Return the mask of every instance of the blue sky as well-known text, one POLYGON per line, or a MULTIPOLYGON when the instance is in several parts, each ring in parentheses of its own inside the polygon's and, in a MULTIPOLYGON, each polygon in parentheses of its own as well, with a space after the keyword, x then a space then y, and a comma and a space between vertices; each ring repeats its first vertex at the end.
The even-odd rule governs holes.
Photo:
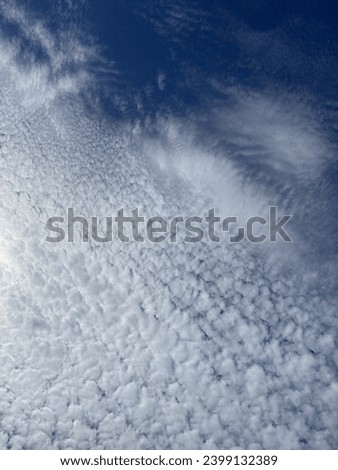
POLYGON ((317 1, 119 1, 68 1, 48 2, 2 2, 0 9, 0 310, 0 413, 0 447, 4 449, 333 449, 337 447, 337 227, 337 81, 338 68, 337 13, 332 5, 317 1), (121 206, 130 211, 137 207, 147 216, 204 215, 213 206, 222 217, 236 215, 242 222, 255 215, 266 216, 270 205, 276 205, 280 214, 293 214, 290 230, 293 243, 216 244, 204 239, 200 244, 140 244, 63 242, 53 245, 46 243, 46 221, 53 216, 64 216, 71 206, 80 216, 112 216, 121 206))

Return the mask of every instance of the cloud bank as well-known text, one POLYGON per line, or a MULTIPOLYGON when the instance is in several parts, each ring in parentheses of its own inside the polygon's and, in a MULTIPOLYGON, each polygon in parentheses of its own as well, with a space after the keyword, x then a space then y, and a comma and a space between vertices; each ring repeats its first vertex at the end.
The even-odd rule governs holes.
MULTIPOLYGON (((105 113, 98 100, 88 104, 101 84, 95 83, 95 69, 101 61, 97 47, 81 42, 79 32, 65 24, 61 43, 43 24, 12 4, 1 9, 5 20, 17 24, 21 36, 44 53, 45 61, 33 54, 23 60, 18 43, 3 35, 0 44, 1 115, 0 130, 0 378, 0 448, 7 449, 114 449, 335 448, 337 440, 337 336, 336 295, 332 286, 321 285, 321 259, 317 253, 310 268, 302 259, 304 249, 311 250, 300 221, 294 228, 295 241, 292 247, 215 244, 207 241, 196 244, 144 244, 46 243, 45 221, 54 214, 64 216, 69 206, 83 215, 109 216, 121 207, 131 210, 138 206, 146 214, 203 214, 212 205, 227 215, 252 216, 277 201, 282 209, 299 210, 305 190, 324 171, 331 140, 311 114, 313 107, 299 99, 289 105, 274 102, 275 95, 235 87, 224 90, 230 103, 207 111, 210 127, 201 140, 201 116, 190 115, 190 121, 159 113, 155 120, 117 120, 105 113), (266 175, 270 185, 258 178, 258 173, 266 175), (277 171, 282 175, 279 183, 274 179, 277 171)), ((325 261, 326 273, 335 273, 335 260, 325 261)), ((164 86, 165 74, 160 71, 158 87, 164 86)))

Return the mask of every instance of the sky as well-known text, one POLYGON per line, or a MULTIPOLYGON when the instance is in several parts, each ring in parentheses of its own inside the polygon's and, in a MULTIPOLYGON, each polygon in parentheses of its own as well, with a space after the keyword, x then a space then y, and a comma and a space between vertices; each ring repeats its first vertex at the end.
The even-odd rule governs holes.
POLYGON ((338 180, 337 135, 338 12, 328 3, 301 0, 147 1, 2 1, 0 11, 0 449, 337 449, 338 436, 337 235, 338 180), (46 221, 53 216, 65 217, 70 206, 79 216, 113 216, 121 207, 130 212, 137 207, 145 216, 204 216, 214 207, 222 217, 237 216, 242 222, 252 216, 266 216, 269 206, 277 206, 279 214, 293 214, 289 228, 293 243, 216 243, 206 239, 198 243, 124 243, 116 239, 111 242, 46 243, 46 221))

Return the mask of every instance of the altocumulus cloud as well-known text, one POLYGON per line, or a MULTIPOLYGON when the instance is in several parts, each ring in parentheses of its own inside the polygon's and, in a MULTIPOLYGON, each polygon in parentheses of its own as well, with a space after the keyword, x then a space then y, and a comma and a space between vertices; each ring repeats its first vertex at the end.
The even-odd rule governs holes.
MULTIPOLYGON (((311 121, 311 108, 301 100, 279 112, 274 93, 264 95, 236 88, 222 90, 232 99, 228 109, 214 108, 207 114, 214 130, 220 127, 227 140, 212 145, 199 139, 199 117, 191 116, 190 124, 173 117, 159 115, 153 125, 113 120, 99 106, 87 107, 96 89, 94 68, 101 62, 97 48, 85 44, 76 28, 65 28, 56 35, 11 2, 1 10, 6 21, 16 24, 23 36, 17 42, 3 34, 0 44, 0 107, 1 111, 0 188, 0 375, 0 448, 24 449, 195 448, 335 448, 337 440, 337 406, 336 297, 333 289, 321 286, 321 261, 315 256, 310 267, 301 261, 306 240, 301 223, 293 228, 295 241, 289 248, 282 244, 263 246, 215 244, 204 241, 198 244, 145 244, 45 243, 45 220, 54 215, 64 216, 69 206, 83 215, 109 215, 119 208, 141 208, 145 214, 204 214, 211 204, 227 215, 250 216, 266 210, 270 202, 279 202, 281 209, 301 209, 302 200, 289 183, 302 188, 305 164, 311 173, 322 174, 324 145, 332 145, 325 131, 311 121), (21 57, 20 40, 32 45, 31 56, 21 57), (272 183, 265 186, 254 171, 262 167, 272 183), (280 188, 274 180, 276 170, 285 174, 280 188), (261 126, 253 125, 255 112, 260 116, 261 126), (294 143, 299 159, 292 163, 294 143), (38 58, 33 54, 36 47, 44 53, 38 58)), ((326 261, 326 272, 334 272, 335 266, 326 261)))

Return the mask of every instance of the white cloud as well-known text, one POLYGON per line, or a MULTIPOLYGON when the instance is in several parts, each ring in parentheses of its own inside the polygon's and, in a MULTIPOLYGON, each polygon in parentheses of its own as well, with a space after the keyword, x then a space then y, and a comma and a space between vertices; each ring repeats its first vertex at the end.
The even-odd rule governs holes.
MULTIPOLYGON (((0 411, 2 418, 0 441, 1 448, 70 448, 74 449, 135 448, 330 448, 335 447, 337 414, 334 397, 337 391, 337 380, 331 359, 334 349, 333 327, 337 328, 329 302, 315 289, 310 290, 302 271, 285 273, 261 251, 247 245, 178 244, 153 246, 130 244, 123 247, 118 241, 105 245, 63 243, 55 246, 44 242, 44 224, 49 216, 64 215, 68 206, 85 215, 110 215, 122 206, 129 210, 138 206, 146 213, 204 212, 213 203, 224 211, 234 210, 244 217, 264 205, 267 196, 250 180, 245 188, 242 175, 229 158, 222 160, 189 137, 191 129, 171 120, 160 122, 161 139, 150 141, 138 129, 112 122, 108 116, 88 115, 76 91, 83 88, 82 72, 71 77, 71 87, 66 74, 51 82, 46 69, 33 62, 23 76, 15 59, 17 48, 1 40, 0 74, 2 83, 0 98, 2 141, 0 155, 0 275, 0 375, 0 411)), ((266 125, 261 129, 248 127, 246 131, 251 146, 255 136, 279 160, 289 162, 290 156, 277 137, 286 135, 291 145, 300 138, 300 157, 304 159, 309 140, 296 119, 290 128, 284 115, 267 119, 265 101, 257 111, 266 125), (268 141, 269 129, 281 131, 268 141)), ((54 40, 40 25, 32 28, 21 15, 10 13, 30 37, 37 38, 54 58, 54 40)), ((311 149, 317 148, 317 137, 313 135, 311 149)), ((255 106, 247 105, 249 117, 255 106)), ((76 62, 79 54, 70 54, 76 62)), ((318 163, 314 154, 310 161, 318 163)))

